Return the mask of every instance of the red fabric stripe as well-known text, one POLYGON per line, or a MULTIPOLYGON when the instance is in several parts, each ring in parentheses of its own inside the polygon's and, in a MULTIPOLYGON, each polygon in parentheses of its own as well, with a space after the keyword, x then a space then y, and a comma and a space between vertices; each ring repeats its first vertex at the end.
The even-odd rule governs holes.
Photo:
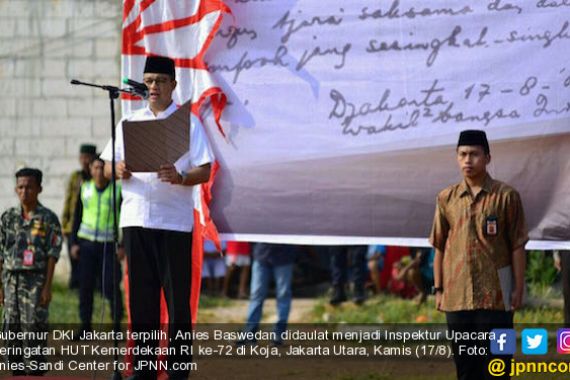
POLYGON ((142 99, 140 97, 125 93, 121 93, 121 100, 137 101, 142 99))
MULTIPOLYGON (((162 329, 166 333, 165 336, 168 336, 168 324, 169 322, 167 305, 165 299, 164 292, 161 292, 161 299, 160 304, 161 312, 160 321, 162 329)), ((159 369, 157 378, 160 380, 167 380, 168 376, 167 372, 162 369, 159 369)), ((159 347, 168 347, 169 341, 168 343, 168 339, 161 339, 159 343, 159 347)), ((165 355, 160 355, 157 360, 159 363, 163 362, 167 359, 165 355)))
MULTIPOLYGON (((172 20, 167 21, 163 23, 151 25, 146 27, 141 30, 138 30, 141 23, 141 13, 156 0, 150 0, 141 2, 139 15, 135 21, 124 29, 123 36, 128 35, 129 37, 123 37, 123 54, 136 54, 140 55, 147 54, 144 47, 136 46, 137 43, 143 39, 145 35, 164 32, 183 27, 194 23, 198 23, 201 19, 211 12, 220 11, 223 13, 231 13, 231 10, 223 2, 213 0, 201 2, 196 14, 185 18, 172 20)), ((186 59, 182 58, 176 59, 176 65, 180 67, 193 68, 201 68, 206 69, 205 65, 203 61, 203 57, 222 21, 220 17, 216 22, 197 56, 192 59, 186 59)))
MULTIPOLYGON (((212 28, 212 30, 206 39, 199 53, 192 59, 176 59, 176 65, 180 67, 192 68, 207 69, 207 65, 204 61, 204 57, 212 42, 224 18, 219 17, 212 28)), ((231 10, 225 4, 221 3, 219 9, 215 10, 220 10, 221 14, 226 13, 231 14, 231 10)), ((220 130, 221 130, 221 126, 217 123, 220 130)), ((225 101, 224 104, 225 107, 225 101)))
POLYGON ((140 11, 141 13, 154 3, 157 0, 142 0, 140 4, 140 11))
MULTIPOLYGON (((201 185, 202 187, 202 207, 204 216, 205 224, 203 228, 202 237, 206 239, 210 240, 214 242, 218 251, 221 252, 221 244, 217 228, 211 218, 210 210, 209 206, 213 198, 212 193, 212 188, 215 182, 216 177, 218 172, 220 168, 218 161, 215 161, 211 167, 210 180, 206 183, 201 185)), ((203 251, 203 244, 201 248, 203 251)))
POLYGON ((135 4, 135 0, 124 0, 123 11, 123 22, 124 22, 132 10, 135 4))
POLYGON ((144 55, 146 52, 144 46, 135 46, 136 43, 142 39, 141 33, 137 31, 142 22, 140 12, 136 19, 130 24, 123 28, 122 49, 122 55, 144 55))
POLYGON ((192 107, 192 112, 197 115, 199 114, 199 111, 207 98, 210 98, 211 104, 214 114, 215 121, 219 131, 222 135, 222 136, 226 137, 222 126, 220 122, 222 113, 227 103, 227 96, 223 92, 221 88, 217 87, 212 87, 207 90, 203 92, 197 102, 193 102, 192 107))
MULTIPOLYGON (((124 261, 124 269, 123 282, 125 294, 125 307, 127 315, 128 324, 127 325, 127 329, 131 330, 131 318, 129 304, 130 306, 129 287, 128 264, 126 258, 124 261)), ((133 362, 133 358, 131 354, 126 354, 124 360, 127 366, 127 370, 123 372, 123 376, 131 376, 133 372, 132 364, 133 362)), ((134 347, 134 342, 132 339, 128 339, 126 343, 127 347, 130 348, 134 347)), ((131 350, 127 351, 130 352, 131 350)))
MULTIPOLYGON (((211 32, 206 39, 200 51, 195 58, 200 62, 201 66, 204 66, 205 70, 207 68, 204 62, 204 57, 212 42, 224 18, 219 16, 213 27, 211 32)), ((231 14, 231 10, 222 2, 220 2, 218 10, 219 9, 221 14, 226 13, 231 14)))
POLYGON ((202 1, 197 11, 194 15, 189 16, 185 18, 171 20, 158 24, 150 25, 144 28, 143 31, 144 34, 151 34, 155 33, 168 31, 190 25, 198 22, 209 13, 219 10, 219 6, 212 7, 211 3, 206 1, 202 1))
POLYGON ((199 221, 200 216, 197 210, 194 210, 194 217, 195 219, 193 233, 192 255, 191 290, 190 303, 192 324, 194 325, 197 320, 200 295, 201 285, 201 277, 203 257, 203 227, 199 221))
POLYGON ((207 68, 206 64, 200 59, 198 54, 196 57, 190 59, 184 58, 175 58, 174 60, 177 67, 187 68, 192 69, 199 69, 206 70, 207 68))

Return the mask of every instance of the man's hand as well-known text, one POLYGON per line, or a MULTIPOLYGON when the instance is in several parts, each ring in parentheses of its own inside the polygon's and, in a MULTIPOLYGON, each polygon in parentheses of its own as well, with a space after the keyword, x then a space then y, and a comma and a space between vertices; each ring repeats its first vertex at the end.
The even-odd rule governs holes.
POLYGON ((514 311, 518 309, 522 306, 523 296, 525 285, 525 280, 524 276, 526 267, 526 260, 524 246, 522 246, 512 251, 512 266, 514 281, 514 286, 513 291, 511 295, 511 310, 514 311))
POLYGON ((440 291, 439 291, 435 293, 435 302, 436 310, 441 311, 442 296, 442 292, 440 291))
POLYGON ((74 244, 71 248, 70 254, 71 258, 75 259, 76 261, 79 257, 80 249, 80 247, 78 244, 74 244))
POLYGON ((131 178, 132 174, 128 169, 127 171, 126 165, 124 161, 119 161, 116 165, 116 174, 117 178, 125 180, 131 178))
POLYGON ((554 265, 557 271, 560 272, 561 272, 562 268, 561 264, 561 260, 559 256, 558 256, 554 258, 554 265))
POLYGON ((516 289, 512 292, 511 297, 511 310, 514 311, 518 310, 522 305, 523 294, 523 290, 516 290, 516 289))
POLYGON ((182 184, 182 177, 177 171, 173 164, 165 164, 160 166, 158 173, 158 178, 163 182, 167 182, 173 184, 182 184))
MULTIPOLYGON (((433 266, 434 280, 434 287, 441 288, 444 283, 443 276, 443 262, 444 252, 436 247, 435 254, 433 266)), ((436 291, 435 296, 435 302, 436 310, 441 311, 442 297, 442 290, 436 291)))
POLYGON ((118 261, 123 261, 126 255, 125 254, 125 248, 123 247, 118 247, 117 254, 116 253, 118 261))
POLYGON ((52 296, 51 287, 45 286, 44 286, 41 293, 40 298, 40 306, 47 307, 51 301, 52 296))

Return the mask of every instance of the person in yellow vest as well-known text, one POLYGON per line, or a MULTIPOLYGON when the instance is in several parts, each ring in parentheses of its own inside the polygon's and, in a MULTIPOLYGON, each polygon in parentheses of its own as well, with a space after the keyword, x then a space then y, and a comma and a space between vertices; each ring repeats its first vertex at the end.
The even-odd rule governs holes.
MULTIPOLYGON (((61 220, 62 231, 67 242, 68 254, 71 250, 71 246, 70 237, 74 223, 73 218, 81 184, 91 178, 89 166, 96 155, 96 146, 91 144, 81 144, 79 152, 79 162, 82 168, 73 172, 68 180, 66 188, 64 207, 61 220)), ((79 263, 69 255, 71 269, 70 267, 69 289, 79 289, 79 263)))
MULTIPOLYGON (((96 284, 97 274, 103 273, 100 283, 102 287, 101 292, 110 303, 111 316, 114 324, 114 328, 118 330, 123 316, 122 294, 120 289, 121 271, 121 262, 124 257, 124 249, 120 247, 116 254, 113 241, 113 224, 112 187, 110 181, 103 176, 104 162, 97 156, 90 165, 91 179, 82 184, 75 209, 74 222, 71 238, 71 256, 79 260, 79 271, 80 275, 79 294, 80 298, 79 309, 81 327, 75 339, 85 337, 85 333, 92 331, 93 296, 96 284)), ((117 215, 119 211, 121 188, 118 182, 116 191, 117 215)))

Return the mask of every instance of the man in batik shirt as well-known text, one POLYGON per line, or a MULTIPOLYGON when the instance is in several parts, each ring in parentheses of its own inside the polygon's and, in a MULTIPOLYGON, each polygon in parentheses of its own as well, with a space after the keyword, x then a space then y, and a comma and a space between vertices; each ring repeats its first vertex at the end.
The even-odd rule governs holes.
MULTIPOLYGON (((438 194, 435 215, 430 240, 436 251, 434 262, 434 289, 437 309, 445 312, 449 330, 466 333, 488 332, 496 328, 513 328, 513 311, 521 307, 524 285, 525 257, 524 245, 529 240, 520 195, 515 189, 491 178, 486 169, 491 160, 490 150, 485 132, 469 130, 461 132, 457 148, 457 159, 463 178, 462 182, 448 187, 438 194)), ((469 355, 464 351, 459 351, 460 346, 467 347, 482 346, 489 352, 489 341, 484 339, 466 339, 452 342, 458 379, 477 379, 496 378, 489 375, 487 363, 494 357, 490 355, 469 355)), ((509 356, 502 356, 506 363, 510 363, 509 356)), ((507 365, 505 379, 510 372, 507 365)))

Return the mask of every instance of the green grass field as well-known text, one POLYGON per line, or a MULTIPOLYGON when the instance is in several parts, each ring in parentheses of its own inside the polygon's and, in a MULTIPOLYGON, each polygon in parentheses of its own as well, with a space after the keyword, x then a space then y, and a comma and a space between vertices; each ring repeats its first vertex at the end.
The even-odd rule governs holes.
MULTIPOLYGON (((364 305, 358 306, 349 301, 337 307, 331 307, 328 303, 328 299, 324 297, 316 298, 314 308, 308 323, 446 323, 444 314, 435 310, 433 297, 429 297, 427 302, 419 306, 412 300, 406 300, 393 296, 383 294, 369 298, 364 305)), ((515 314, 515 324, 559 324, 563 322, 563 313, 560 307, 548 306, 548 300, 560 299, 561 295, 557 292, 544 288, 534 289, 533 297, 543 300, 542 305, 532 307, 528 306, 515 314)), ((50 323, 79 324, 78 307, 78 292, 69 290, 65 284, 56 281, 53 288, 53 296, 50 308, 50 323)), ((95 293, 93 320, 94 325, 111 322, 108 303, 104 300, 100 293, 95 293)), ((215 297, 202 296, 200 300, 200 308, 205 309, 223 307, 232 307, 236 301, 215 297)))
MULTIPOLYGON (((445 323, 445 317, 444 313, 436 311, 433 297, 429 297, 427 302, 419 306, 412 300, 407 300, 389 295, 380 295, 369 299, 364 305, 358 306, 351 302, 347 302, 337 307, 333 307, 328 304, 328 299, 322 297, 316 304, 313 314, 313 322, 324 323, 445 323)), ((528 306, 515 313, 515 324, 554 324, 563 322, 563 309, 550 306, 528 306)))
MULTIPOLYGON (((79 296, 77 291, 69 290, 66 284, 59 282, 55 282, 52 291, 52 301, 49 308, 50 318, 49 316, 50 323, 73 324, 77 324, 80 322, 79 317, 79 296)), ((94 296, 93 319, 93 325, 96 326, 101 323, 106 324, 111 323, 111 318, 109 304, 98 291, 94 296)), ((200 308, 206 309, 216 307, 222 307, 231 305, 231 300, 222 298, 202 296, 200 300, 200 308)), ((123 322, 127 320, 126 313, 123 322)))

